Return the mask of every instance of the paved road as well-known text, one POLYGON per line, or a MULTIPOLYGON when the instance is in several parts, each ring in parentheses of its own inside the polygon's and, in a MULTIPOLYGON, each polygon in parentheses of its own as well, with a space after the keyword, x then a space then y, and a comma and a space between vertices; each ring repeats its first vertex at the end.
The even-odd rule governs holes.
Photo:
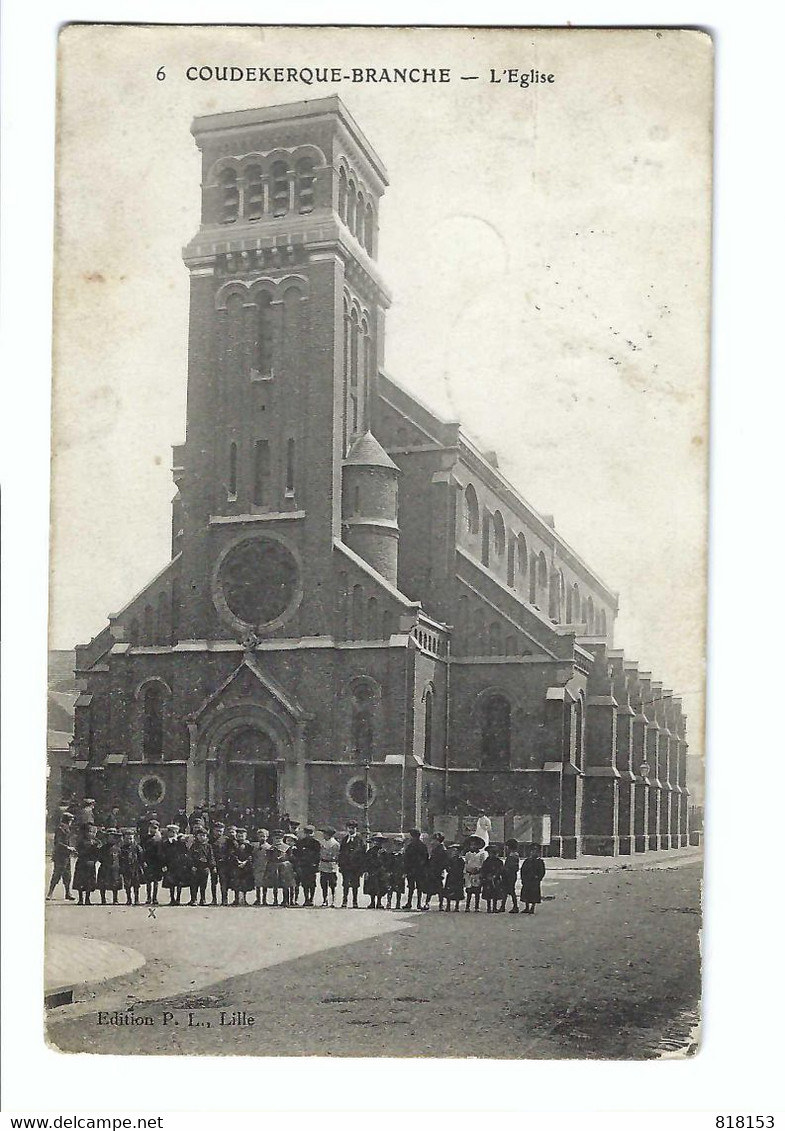
POLYGON ((687 1042, 696 1016, 700 987, 698 939, 700 864, 680 868, 549 877, 545 901, 535 916, 354 911, 161 908, 149 923, 146 909, 49 907, 56 930, 115 939, 143 951, 149 960, 143 969, 102 996, 86 991, 83 1001, 51 1012, 48 1038, 62 1050, 149 1053, 370 1056, 405 1055, 557 1058, 646 1057, 687 1042), (117 1010, 119 1019, 137 1018, 135 1025, 98 1024, 117 1010))

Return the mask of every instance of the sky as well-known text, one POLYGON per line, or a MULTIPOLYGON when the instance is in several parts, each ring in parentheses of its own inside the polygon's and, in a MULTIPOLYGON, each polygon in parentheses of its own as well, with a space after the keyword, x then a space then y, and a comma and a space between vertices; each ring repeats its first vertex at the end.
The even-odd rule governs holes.
POLYGON ((394 296, 387 320, 385 367, 391 376, 497 454, 502 472, 621 597, 615 644, 683 697, 693 751, 700 752, 703 709, 711 161, 711 48, 705 36, 690 31, 347 30, 71 28, 60 39, 50 642, 57 649, 88 640, 168 559, 171 445, 184 439, 188 278, 180 252, 198 227, 200 163, 189 129, 194 115, 339 94, 386 166, 391 180, 380 210, 379 267, 394 296), (184 70, 190 65, 450 67, 451 83, 400 85, 188 82, 184 70), (488 82, 492 67, 553 73, 555 82, 528 86, 488 82))

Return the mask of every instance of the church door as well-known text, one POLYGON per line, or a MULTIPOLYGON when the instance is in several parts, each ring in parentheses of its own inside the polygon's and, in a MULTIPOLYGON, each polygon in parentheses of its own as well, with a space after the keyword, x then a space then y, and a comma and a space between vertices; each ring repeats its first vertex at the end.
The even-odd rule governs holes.
POLYGON ((215 799, 232 811, 254 809, 259 821, 269 821, 277 811, 278 791, 277 749, 269 735, 253 727, 244 726, 230 733, 223 741, 219 756, 223 766, 221 796, 215 799))

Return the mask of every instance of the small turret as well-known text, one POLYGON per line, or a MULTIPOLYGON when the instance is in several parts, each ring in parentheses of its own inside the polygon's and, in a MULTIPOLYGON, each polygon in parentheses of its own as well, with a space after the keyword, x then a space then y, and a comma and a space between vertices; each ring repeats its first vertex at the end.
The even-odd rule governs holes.
POLYGON ((343 464, 342 521, 344 542, 393 585, 397 585, 398 545, 398 478, 400 470, 371 433, 367 431, 354 442, 343 464))

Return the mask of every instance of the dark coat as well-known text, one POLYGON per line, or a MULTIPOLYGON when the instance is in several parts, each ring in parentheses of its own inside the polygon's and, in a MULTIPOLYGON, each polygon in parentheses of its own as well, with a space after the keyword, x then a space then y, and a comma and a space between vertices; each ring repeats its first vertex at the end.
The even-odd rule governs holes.
POLYGON ((505 891, 503 861, 497 857, 489 855, 482 865, 480 873, 481 879, 481 894, 483 899, 492 900, 503 898, 505 891))
POLYGON ((98 856, 99 865, 97 879, 97 887, 104 891, 118 891, 122 885, 120 869, 120 843, 115 841, 101 845, 98 856))
POLYGON ((72 830, 70 825, 66 824, 61 824, 55 829, 52 855, 52 859, 55 864, 64 864, 70 860, 73 854, 72 845, 72 830))
POLYGON ((410 839, 404 850, 404 869, 408 879, 423 882, 429 861, 427 846, 420 839, 410 839))
POLYGON ((387 871, 387 864, 386 855, 380 846, 372 845, 365 854, 364 867, 365 872, 364 889, 365 894, 374 897, 385 895, 389 887, 389 875, 387 871))
POLYGON ((180 838, 162 841, 160 848, 161 860, 164 868, 163 885, 167 888, 181 887, 190 884, 191 872, 188 846, 184 840, 180 838))
POLYGON ((425 873, 425 893, 432 895, 443 895, 443 878, 449 858, 444 844, 435 840, 432 845, 425 873))
POLYGON ((229 869, 229 887, 236 891, 248 892, 255 888, 255 884, 253 864, 253 845, 247 841, 243 843, 235 842, 228 857, 229 869))
POLYGON ((403 850, 399 852, 385 852, 385 866, 388 876, 389 890, 393 893, 402 893, 405 889, 405 872, 404 857, 403 850))
POLYGON ((163 860, 162 855, 162 838, 159 832, 151 835, 145 834, 140 840, 140 845, 143 851, 145 878, 147 883, 159 882, 162 877, 163 860))
POLYGON ((366 851, 366 846, 363 838, 357 835, 351 838, 347 835, 341 839, 338 860, 338 866, 343 875, 355 878, 358 882, 363 870, 366 851))
POLYGON ((544 862, 540 857, 533 858, 527 857, 521 865, 520 873, 521 881, 521 891, 520 896, 521 902, 534 904, 541 902, 541 883, 546 871, 544 862))
POLYGON ((145 868, 145 856, 143 847, 138 842, 120 844, 120 872, 123 882, 130 887, 139 885, 144 878, 145 868))
POLYGON ((189 850, 189 854, 192 873, 196 876, 203 878, 210 873, 215 871, 215 860, 212 846, 207 842, 200 842, 195 839, 189 850))
POLYGON ((98 862, 100 847, 97 841, 89 841, 85 838, 81 838, 77 844, 77 851, 76 862, 74 871, 73 886, 75 890, 90 893, 96 889, 96 870, 98 862))
POLYGON ((444 887, 444 897, 448 900, 462 901, 465 897, 464 878, 464 859, 460 856, 448 857, 444 887))
POLYGON ((291 858, 294 864, 296 874, 300 880, 315 877, 319 864, 321 849, 320 843, 314 836, 304 836, 292 847, 291 858))
POLYGON ((512 851, 504 858, 504 876, 505 890, 506 894, 511 895, 515 893, 520 863, 520 858, 517 852, 512 851))

